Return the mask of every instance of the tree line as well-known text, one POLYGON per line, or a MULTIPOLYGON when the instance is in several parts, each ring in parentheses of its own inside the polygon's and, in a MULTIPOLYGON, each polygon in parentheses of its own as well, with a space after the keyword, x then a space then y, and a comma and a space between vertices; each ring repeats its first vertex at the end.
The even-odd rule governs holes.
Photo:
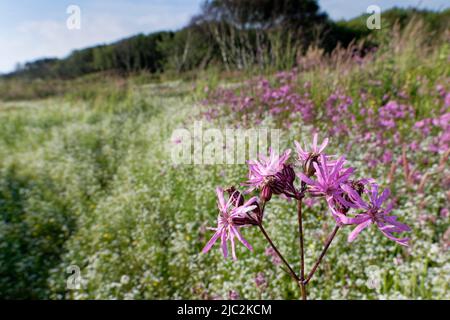
MULTIPOLYGON (((187 26, 176 32, 159 32, 145 35, 141 34, 107 45, 102 45, 74 51, 65 59, 48 58, 26 63, 18 66, 17 70, 5 77, 69 79, 96 72, 111 71, 122 73, 131 73, 144 70, 154 74, 168 71, 181 72, 217 65, 227 70, 272 66, 281 69, 295 65, 298 56, 312 44, 319 46, 329 52, 338 45, 344 46, 371 33, 365 26, 366 15, 347 21, 333 22, 320 8, 316 0, 206 0, 201 7, 200 13, 192 18, 187 26)), ((437 31, 448 30, 449 18, 449 9, 441 13, 409 9, 393 9, 383 13, 383 19, 391 23, 397 21, 401 24, 406 24, 414 15, 419 15, 425 19, 430 27, 437 31)))

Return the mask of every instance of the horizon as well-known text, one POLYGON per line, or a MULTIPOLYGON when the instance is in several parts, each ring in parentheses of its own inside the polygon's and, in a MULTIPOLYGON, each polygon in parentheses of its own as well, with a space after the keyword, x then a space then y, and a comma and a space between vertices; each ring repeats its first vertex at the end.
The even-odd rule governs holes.
MULTIPOLYGON (((92 1, 80 0, 73 2, 64 1, 57 4, 48 0, 38 3, 27 0, 17 3, 11 0, 7 0, 0 3, 0 12, 7 13, 0 20, 0 74, 6 74, 15 70, 17 65, 45 58, 64 58, 74 51, 98 45, 111 43, 141 33, 147 34, 160 31, 174 31, 181 28, 187 24, 192 16, 200 12, 200 5, 204 0, 190 0, 186 1, 178 0, 153 0, 149 3, 143 0, 135 0, 131 2, 119 1, 111 3, 105 0, 96 0, 92 1), (78 5, 81 10, 81 30, 68 30, 66 23, 69 16, 66 11, 70 4, 78 5), (122 14, 126 9, 126 15, 122 14)), ((351 4, 343 0, 318 0, 320 7, 334 21, 352 19, 364 13, 369 5, 378 5, 383 11, 396 7, 403 8, 412 7, 437 11, 445 10, 450 7, 446 0, 431 0, 426 2, 417 0, 389 1, 364 0, 351 4)))

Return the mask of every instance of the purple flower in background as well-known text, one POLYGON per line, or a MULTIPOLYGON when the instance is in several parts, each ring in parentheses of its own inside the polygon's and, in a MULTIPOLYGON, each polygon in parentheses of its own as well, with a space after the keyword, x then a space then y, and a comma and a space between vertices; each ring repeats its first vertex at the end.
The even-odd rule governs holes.
POLYGON ((240 300, 240 296, 238 292, 234 290, 230 290, 229 293, 229 300, 240 300))
POLYGON ((379 185, 373 184, 367 192, 369 196, 369 203, 364 202, 358 193, 350 187, 345 185, 342 187, 354 203, 358 205, 359 208, 366 211, 353 218, 348 217, 336 211, 334 213, 342 224, 349 225, 357 225, 353 231, 349 234, 348 241, 350 242, 354 241, 360 232, 372 224, 376 224, 379 230, 388 238, 404 246, 408 246, 409 238, 397 238, 391 233, 400 233, 411 230, 408 226, 397 221, 397 217, 389 215, 392 210, 392 204, 388 205, 386 208, 382 208, 383 204, 390 195, 390 189, 385 189, 379 196, 379 185))
POLYGON ((338 159, 335 164, 331 165, 327 162, 326 156, 322 155, 320 157, 320 163, 314 162, 313 165, 316 171, 317 181, 313 180, 301 172, 297 174, 303 182, 310 186, 308 190, 313 196, 325 196, 330 207, 334 206, 336 202, 346 207, 354 207, 354 204, 344 199, 343 194, 344 193, 341 186, 348 181, 354 170, 353 168, 344 169, 345 160, 344 156, 338 159))
POLYGON ((233 219, 245 218, 249 212, 257 208, 255 204, 256 200, 255 196, 241 206, 235 207, 234 205, 236 202, 233 196, 229 197, 228 201, 225 201, 223 189, 217 187, 216 191, 218 199, 218 210, 219 208, 218 224, 217 228, 208 228, 216 232, 203 249, 201 253, 207 253, 212 247, 216 241, 220 238, 223 255, 226 259, 228 256, 227 240, 231 241, 232 257, 236 261, 235 244, 235 237, 246 247, 250 250, 253 250, 251 246, 243 237, 240 233, 239 229, 242 225, 235 223, 233 219))
POLYGON ((325 108, 324 121, 330 121, 334 124, 328 130, 329 134, 335 136, 349 133, 348 120, 353 116, 348 108, 353 104, 353 100, 351 97, 344 94, 338 90, 331 94, 325 102, 325 108))
POLYGON ((271 247, 267 247, 267 249, 265 251, 265 255, 271 258, 274 265, 281 265, 282 263, 281 259, 280 258, 276 253, 274 249, 271 247))
POLYGON ((446 91, 444 87, 445 86, 443 86, 439 84, 439 85, 436 86, 436 90, 441 97, 444 97, 446 95, 446 91))
POLYGON ((444 130, 449 128, 450 126, 450 113, 446 113, 434 119, 432 119, 432 123, 435 127, 439 127, 444 130))
POLYGON ((182 139, 181 138, 177 138, 173 140, 173 143, 176 144, 181 144, 182 143, 182 139))
POLYGON ((264 273, 262 272, 258 272, 255 278, 255 283, 258 288, 263 289, 267 284, 267 280, 264 273))
POLYGON ((379 122, 380 126, 391 129, 396 127, 396 121, 400 119, 404 119, 405 118, 414 116, 414 110, 411 106, 400 104, 395 101, 390 101, 379 109, 379 122))
POLYGON ((303 201, 304 204, 308 207, 313 207, 313 206, 316 202, 314 198, 305 198, 303 201))
POLYGON ((382 159, 383 163, 388 164, 392 162, 393 158, 393 153, 391 151, 387 150, 386 150, 382 157, 382 159))

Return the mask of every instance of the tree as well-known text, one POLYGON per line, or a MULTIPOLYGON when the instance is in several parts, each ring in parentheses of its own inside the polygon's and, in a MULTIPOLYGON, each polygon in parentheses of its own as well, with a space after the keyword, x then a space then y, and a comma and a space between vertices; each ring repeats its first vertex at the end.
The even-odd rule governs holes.
MULTIPOLYGON (((203 5, 201 14, 193 18, 192 24, 204 26, 212 36, 220 51, 222 61, 227 69, 232 67, 245 68, 255 64, 262 66, 271 65, 281 59, 288 60, 283 54, 286 50, 295 51, 303 49, 314 40, 316 29, 323 28, 328 20, 326 14, 320 12, 319 7, 316 0, 206 0, 203 5)), ((290 60, 295 59, 296 53, 287 55, 290 60)))

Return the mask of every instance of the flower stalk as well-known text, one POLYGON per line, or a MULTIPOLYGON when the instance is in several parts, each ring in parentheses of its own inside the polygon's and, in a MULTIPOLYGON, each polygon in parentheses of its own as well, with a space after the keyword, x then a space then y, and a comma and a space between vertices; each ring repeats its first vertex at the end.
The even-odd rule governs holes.
POLYGON ((267 233, 265 229, 262 224, 257 225, 265 238, 278 256, 284 264, 288 269, 289 273, 293 279, 294 280, 298 283, 302 282, 301 281, 301 280, 287 261, 284 257, 280 252, 267 233))
POLYGON ((297 205, 298 226, 299 230, 300 253, 300 272, 301 290, 302 298, 303 300, 307 300, 306 284, 304 283, 305 279, 305 271, 304 250, 304 242, 303 227, 302 206, 302 197, 297 200, 298 207, 297 205))
POLYGON ((326 254, 328 249, 330 246, 338 231, 340 227, 337 224, 334 229, 332 233, 328 238, 325 244, 324 248, 321 253, 308 276, 304 281, 304 285, 306 286, 310 281, 314 275, 316 271, 326 254))

